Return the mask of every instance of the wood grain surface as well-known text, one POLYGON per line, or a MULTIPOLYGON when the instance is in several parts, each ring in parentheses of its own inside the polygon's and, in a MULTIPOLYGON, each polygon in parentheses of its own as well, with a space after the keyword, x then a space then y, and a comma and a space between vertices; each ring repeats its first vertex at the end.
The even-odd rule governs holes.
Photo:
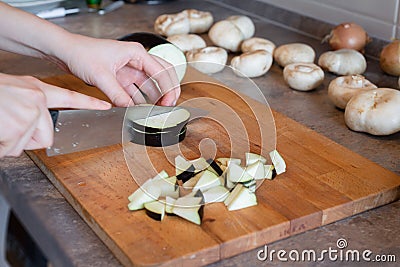
MULTIPOLYGON (((189 124, 187 137, 180 144, 164 148, 146 147, 124 142, 117 145, 48 158, 44 150, 32 151, 29 155, 76 210, 123 264, 127 266, 199 266, 208 264, 240 253, 350 216, 399 199, 400 177, 323 136, 277 112, 272 111, 273 117, 267 108, 261 103, 243 96, 219 84, 203 82, 187 82, 182 87, 181 101, 209 110, 209 117, 196 120, 189 124), (214 153, 218 156, 232 156, 244 158, 244 152, 249 151, 265 155, 276 146, 286 161, 288 171, 271 181, 264 181, 256 191, 258 206, 229 212, 221 202, 205 205, 203 221, 200 227, 175 216, 167 216, 162 222, 154 221, 142 211, 129 212, 127 198, 141 183, 163 169, 173 176, 174 167, 170 160, 180 153, 191 159, 199 157, 203 153, 214 153), (206 140, 204 147, 199 146, 200 140, 206 140), (210 144, 216 147, 215 151, 210 151, 210 144), (270 127, 276 124, 276 130, 270 127), (194 99, 202 101, 189 102, 194 99)), ((106 99, 97 89, 86 85, 72 76, 66 75, 47 78, 46 82, 65 87, 106 99)))

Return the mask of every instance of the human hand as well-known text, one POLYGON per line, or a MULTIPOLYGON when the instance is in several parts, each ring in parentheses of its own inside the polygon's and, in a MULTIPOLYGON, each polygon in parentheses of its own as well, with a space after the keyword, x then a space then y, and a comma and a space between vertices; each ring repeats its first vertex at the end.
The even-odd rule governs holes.
POLYGON ((53 139, 53 125, 48 108, 74 108, 97 109, 102 110, 110 108, 110 104, 92 97, 88 96, 47 84, 33 77, 25 76, 15 76, 0 73, 0 157, 7 156, 18 156, 25 150, 44 148, 52 145, 53 139))
POLYGON ((141 44, 133 42, 125 42, 112 40, 96 39, 84 36, 72 34, 67 40, 68 50, 63 49, 57 53, 57 57, 66 64, 66 68, 71 72, 86 82, 99 88, 118 106, 127 106, 132 99, 134 104, 145 102, 142 92, 147 95, 151 102, 169 106, 175 105, 180 93, 180 88, 178 79, 175 70, 172 65, 157 57, 149 55, 141 44), (150 78, 151 77, 159 86, 160 90, 150 78), (136 85, 141 89, 139 90, 136 85))

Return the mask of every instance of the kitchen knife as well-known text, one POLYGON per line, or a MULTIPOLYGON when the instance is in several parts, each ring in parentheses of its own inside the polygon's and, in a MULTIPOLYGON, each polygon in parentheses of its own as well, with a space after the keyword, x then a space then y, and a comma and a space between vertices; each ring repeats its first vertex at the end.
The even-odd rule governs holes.
POLYGON ((122 143, 123 130, 127 134, 129 133, 123 128, 125 115, 129 110, 129 120, 138 120, 172 111, 172 110, 182 108, 187 109, 191 114, 189 122, 195 119, 203 117, 210 113, 206 110, 192 107, 181 106, 173 107, 154 106, 135 106, 127 108, 114 107, 108 110, 50 110, 54 125, 54 140, 53 145, 46 150, 48 156, 52 156, 66 154, 96 148, 122 143))

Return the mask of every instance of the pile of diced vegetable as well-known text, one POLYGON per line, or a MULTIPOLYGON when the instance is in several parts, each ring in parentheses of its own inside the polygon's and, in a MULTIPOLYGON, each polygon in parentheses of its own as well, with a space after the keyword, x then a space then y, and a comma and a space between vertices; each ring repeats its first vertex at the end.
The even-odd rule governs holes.
POLYGON ((264 156, 249 152, 245 154, 245 162, 243 167, 241 159, 235 158, 229 158, 205 159, 201 157, 194 160, 188 160, 179 155, 175 159, 176 174, 170 177, 165 170, 160 172, 154 177, 148 180, 139 188, 128 197, 130 202, 128 208, 133 211, 138 210, 145 209, 147 214, 152 218, 158 220, 163 220, 165 214, 174 214, 196 224, 201 224, 204 205, 209 203, 218 202, 223 202, 229 211, 241 209, 257 205, 256 190, 258 180, 268 179, 272 179, 276 176, 286 171, 286 163, 276 149, 268 153, 271 160, 271 164, 267 164, 267 160, 264 156))

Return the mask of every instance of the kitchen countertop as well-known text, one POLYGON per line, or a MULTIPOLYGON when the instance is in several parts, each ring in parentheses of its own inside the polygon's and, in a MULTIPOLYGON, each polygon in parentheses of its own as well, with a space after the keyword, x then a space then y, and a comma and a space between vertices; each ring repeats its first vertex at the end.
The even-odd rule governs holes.
MULTIPOLYGON (((25 154, 18 158, 6 158, 0 160, 0 193, 5 196, 11 207, 50 260, 56 266, 120 266, 119 262, 30 159, 25 154)), ((51 21, 73 32, 95 37, 116 39, 132 32, 153 31, 153 22, 158 15, 165 13, 175 13, 187 8, 212 11, 216 21, 238 13, 251 16, 256 26, 256 36, 268 38, 278 45, 291 42, 306 42, 315 48, 317 56, 330 48, 320 43, 320 38, 329 31, 330 25, 320 23, 312 24, 313 19, 302 17, 257 1, 172 1, 167 4, 158 5, 128 4, 118 10, 102 16, 91 13, 83 13, 62 18, 52 19, 51 21), (313 25, 315 32, 303 31, 304 25, 313 25), (284 21, 285 25, 279 22, 284 21)), ((335 108, 328 98, 326 89, 330 81, 337 76, 327 74, 323 85, 311 92, 301 92, 290 89, 284 83, 281 68, 275 64, 265 76, 253 80, 265 95, 271 108, 284 114, 363 156, 400 175, 400 133, 385 137, 376 137, 348 130, 344 123, 343 112, 335 108)), ((268 245, 268 249, 285 250, 321 249, 336 248, 336 242, 340 237, 347 240, 349 249, 370 250, 375 254, 394 254, 400 262, 400 200, 384 206, 268 245)), ((0 51, 0 72, 21 75, 31 75, 41 78, 65 73, 47 62, 0 51)), ((365 76, 380 87, 388 87, 397 88, 397 79, 383 74, 376 60, 376 52, 378 48, 371 46, 371 56, 367 56, 368 66, 365 76)), ((259 248, 213 264, 210 266, 254 266, 266 264, 256 259, 259 248)), ((332 266, 334 262, 326 261, 312 264, 320 266, 332 266)), ((283 265, 276 258, 270 265, 283 265)), ((335 262, 342 266, 344 262, 335 262)))

